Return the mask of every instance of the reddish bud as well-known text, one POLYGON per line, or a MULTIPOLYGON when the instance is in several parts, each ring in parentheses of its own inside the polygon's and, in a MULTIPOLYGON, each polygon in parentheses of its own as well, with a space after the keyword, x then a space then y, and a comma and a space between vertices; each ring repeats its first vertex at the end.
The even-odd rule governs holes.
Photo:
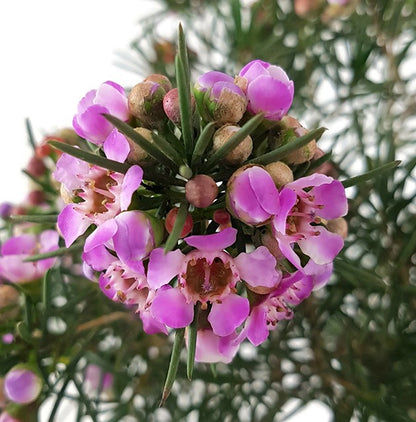
MULTIPOLYGON (((176 208, 173 208, 167 213, 165 221, 165 227, 168 233, 171 233, 172 230, 176 220, 179 209, 180 208, 174 207, 176 208)), ((193 221, 191 216, 188 212, 187 214, 184 225, 179 237, 182 238, 186 236, 192 231, 193 225, 193 221)))
MULTIPOLYGON (((178 89, 174 88, 167 92, 163 99, 163 108, 165 113, 169 119, 176 125, 180 125, 181 123, 180 109, 179 100, 178 89)), ((193 114, 195 107, 195 100, 193 96, 191 96, 191 113, 193 114)))
POLYGON ((27 197, 27 201, 29 205, 36 206, 40 205, 45 203, 45 195, 43 191, 37 190, 33 190, 31 191, 30 191, 27 197))
POLYGON ((30 160, 27 166, 26 170, 31 176, 36 177, 40 177, 45 174, 47 168, 44 163, 42 159, 36 156, 33 156, 30 160))
POLYGON ((213 219, 217 224, 222 225, 226 225, 230 223, 230 214, 224 209, 218 209, 220 210, 216 210, 213 214, 213 219))
POLYGON ((217 196, 218 192, 218 188, 214 180, 210 176, 199 174, 194 177, 187 182, 185 188, 185 193, 187 201, 191 204, 198 208, 203 208, 207 207, 213 203, 217 196))

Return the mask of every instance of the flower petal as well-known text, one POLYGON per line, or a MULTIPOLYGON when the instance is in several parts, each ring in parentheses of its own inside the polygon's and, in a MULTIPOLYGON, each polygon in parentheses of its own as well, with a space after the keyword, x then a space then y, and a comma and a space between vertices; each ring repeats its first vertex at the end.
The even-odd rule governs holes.
POLYGON ((212 327, 214 333, 220 336, 227 336, 233 333, 238 326, 245 320, 249 313, 249 301, 245 298, 234 294, 230 294, 222 299, 221 302, 214 302, 208 316, 208 320, 212 327))
POLYGON ((23 234, 23 235, 12 237, 4 242, 1 249, 1 255, 19 255, 28 254, 28 255, 32 253, 36 246, 37 242, 36 236, 31 234, 23 234))
POLYGON ((235 242, 237 233, 236 228, 228 227, 220 232, 208 235, 198 235, 190 236, 184 239, 187 244, 196 248, 200 250, 205 251, 211 252, 220 251, 231 245, 235 242))
POLYGON ((253 287, 267 287, 269 288, 276 287, 281 278, 281 273, 276 270, 276 259, 265 246, 260 246, 250 253, 240 253, 234 260, 239 272, 241 278, 248 284, 253 287))
POLYGON ((316 263, 321 265, 331 263, 341 250, 344 244, 343 238, 335 233, 331 233, 323 227, 319 226, 312 227, 320 235, 313 235, 301 240, 297 242, 303 253, 307 255, 316 263))
POLYGON ((83 216, 74 209, 76 205, 74 204, 67 204, 61 212, 58 217, 57 222, 58 227, 65 241, 66 247, 69 247, 79 236, 83 234, 90 225, 91 221, 87 217, 83 216))
POLYGON ((117 129, 113 129, 105 140, 103 145, 103 149, 107 158, 113 160, 123 163, 126 159, 130 151, 130 146, 127 140, 124 135, 120 133, 117 129))
POLYGON ((151 305, 150 310, 154 318, 169 327, 174 328, 182 328, 187 326, 192 322, 194 314, 194 308, 193 303, 187 303, 185 298, 179 290, 170 286, 163 286, 156 294, 151 305))
POLYGON ((253 345, 257 346, 264 342, 268 338, 269 332, 267 327, 266 310, 264 306, 259 305, 254 307, 251 312, 247 319, 245 328, 245 332, 248 339, 253 345))
POLYGON ((137 165, 133 165, 135 166, 130 167, 126 173, 123 180, 122 185, 120 197, 120 203, 121 211, 127 210, 130 204, 133 193, 137 190, 140 185, 142 181, 143 175, 143 171, 141 167, 137 165))
POLYGON ((164 252, 163 248, 157 248, 152 251, 150 255, 147 276, 148 285, 153 289, 157 289, 171 281, 179 272, 184 259, 184 256, 179 249, 166 253, 164 252))

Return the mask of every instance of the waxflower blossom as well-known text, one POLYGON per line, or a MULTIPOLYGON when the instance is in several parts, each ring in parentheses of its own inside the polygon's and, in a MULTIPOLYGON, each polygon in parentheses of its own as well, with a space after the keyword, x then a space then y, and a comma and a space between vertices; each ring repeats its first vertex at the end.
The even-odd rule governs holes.
POLYGON ((215 71, 210 71, 199 77, 194 89, 194 94, 199 111, 204 119, 208 121, 215 120, 219 125, 229 123, 236 123, 240 121, 246 111, 247 105, 247 100, 244 93, 234 82, 231 76, 221 72, 215 71))
POLYGON ((151 308, 152 314, 163 323, 173 328, 185 327, 192 321, 194 313, 194 305, 199 301, 202 310, 208 309, 208 304, 212 305, 207 319, 215 335, 222 336, 227 336, 233 333, 247 317, 249 309, 247 299, 235 293, 236 286, 242 279, 253 288, 271 288, 279 283, 281 275, 275 268, 276 262, 274 258, 265 247, 261 247, 249 254, 240 254, 235 260, 223 250, 235 242, 236 232, 235 228, 227 228, 221 232, 210 235, 195 235, 184 239, 188 245, 193 246, 194 250, 185 255, 178 250, 166 254, 160 249, 155 249, 150 256, 148 272, 148 282, 151 288, 158 289, 151 308), (265 271, 261 277, 253 272, 252 268, 260 263, 264 266, 265 271), (178 276, 178 287, 171 287, 168 283, 174 276, 178 276))
POLYGON ((343 237, 329 231, 325 228, 325 221, 344 216, 347 212, 348 207, 344 187, 340 182, 322 174, 314 174, 296 180, 286 185, 279 194, 281 206, 280 211, 272 220, 272 228, 284 256, 297 268, 302 268, 299 257, 292 248, 293 243, 297 243, 304 254, 308 256, 317 264, 321 265, 331 263, 343 246, 343 237))
POLYGON ((8 399, 16 403, 25 404, 31 403, 37 399, 41 392, 42 386, 41 378, 35 372, 25 365, 17 365, 8 371, 5 377, 4 384, 4 390, 8 399))
POLYGON ((280 120, 288 111, 292 103, 294 94, 294 85, 282 68, 260 60, 255 60, 250 62, 242 68, 235 82, 241 86, 247 97, 248 101, 248 109, 251 113, 256 114, 261 112, 265 114, 265 118, 271 120, 280 120))
MULTIPOLYGON (((127 210, 133 194, 141 184, 143 171, 138 165, 134 165, 129 168, 125 175, 104 169, 95 165, 91 165, 67 154, 63 154, 58 161, 53 175, 56 180, 62 183, 61 191, 69 203, 64 207, 58 217, 58 227, 64 237, 66 246, 70 246, 91 224, 100 224, 114 217, 122 211, 127 210)), ((125 137, 115 131, 112 136, 115 142, 106 144, 105 151, 108 158, 123 162, 129 152, 128 143, 122 145, 122 149, 117 141, 125 137)))
POLYGON ((51 252, 58 249, 59 234, 53 230, 47 230, 37 235, 28 233, 13 237, 5 241, 1 247, 0 266, 0 277, 12 282, 19 283, 23 283, 36 280, 42 277, 46 272, 50 268, 54 265, 56 258, 49 258, 40 260, 33 262, 24 262, 25 259, 33 255, 51 252))
POLYGON ((98 89, 89 91, 81 100, 78 105, 78 110, 73 119, 73 127, 78 135, 97 145, 102 145, 113 129, 115 127, 105 119, 102 114, 105 113, 113 115, 123 121, 127 121, 129 117, 129 113, 127 101, 127 97, 123 88, 115 82, 107 81, 100 85, 98 89))
POLYGON ((228 182, 227 187, 226 200, 227 210, 238 219, 249 225, 258 226, 263 225, 269 222, 271 218, 279 212, 279 193, 274 183, 272 178, 266 170, 259 166, 248 165, 242 167, 232 174, 228 182))

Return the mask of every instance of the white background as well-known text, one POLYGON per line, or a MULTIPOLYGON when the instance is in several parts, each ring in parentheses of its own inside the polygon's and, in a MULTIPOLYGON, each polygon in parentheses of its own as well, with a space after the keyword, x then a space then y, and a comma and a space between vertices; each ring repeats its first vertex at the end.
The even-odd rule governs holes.
MULTIPOLYGON (((114 65, 116 58, 115 51, 127 51, 128 45, 138 33, 138 22, 154 9, 154 2, 139 0, 124 0, 117 2, 106 0, 72 0, 67 2, 55 0, 15 0, 0 2, 0 79, 1 83, 0 100, 0 202, 6 201, 18 203, 24 200, 27 192, 27 180, 21 173, 31 155, 23 119, 30 118, 37 140, 61 128, 70 126, 78 102, 88 90, 96 88, 105 80, 112 80, 126 86, 130 86, 142 80, 144 75, 134 75, 114 65)), ((326 422, 331 420, 331 415, 327 407, 315 402, 309 404, 306 409, 286 421, 295 422, 315 420, 326 422)), ((65 420, 71 422, 76 419, 69 415, 65 420)))

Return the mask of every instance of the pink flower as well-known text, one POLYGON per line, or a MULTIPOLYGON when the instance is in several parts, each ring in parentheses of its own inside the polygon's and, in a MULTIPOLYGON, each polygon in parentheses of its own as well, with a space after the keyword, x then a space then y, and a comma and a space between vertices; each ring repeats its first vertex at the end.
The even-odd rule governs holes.
MULTIPOLYGON (((58 161, 53 175, 56 180, 62 183, 62 192, 72 201, 74 197, 78 202, 67 204, 58 216, 58 226, 68 248, 91 224, 99 225, 108 220, 113 218, 122 211, 126 210, 130 204, 132 195, 141 184, 143 173, 142 168, 136 165, 129 168, 125 175, 104 169, 95 165, 91 165, 67 154, 63 154, 58 161)), ((116 141, 119 136, 126 139, 117 132, 112 132, 109 137, 110 141, 104 145, 107 157, 122 162, 126 157, 129 150, 120 150, 116 141)))
POLYGON ((128 121, 129 115, 127 100, 124 90, 121 86, 110 81, 101 84, 97 90, 92 90, 87 93, 78 104, 78 111, 73 120, 73 127, 78 135, 98 145, 102 145, 104 141, 113 129, 115 127, 102 116, 103 112, 110 114, 124 121, 128 121))
POLYGON ((238 77, 242 85, 246 85, 246 94, 248 101, 248 109, 251 113, 256 114, 262 112, 265 114, 265 118, 271 120, 280 120, 288 111, 292 103, 294 94, 294 87, 293 83, 282 68, 260 60, 254 60, 247 64, 240 72, 238 77))
POLYGON ((0 265, 0 277, 12 282, 22 283, 32 281, 41 278, 46 272, 50 268, 54 265, 56 258, 50 258, 32 262, 23 262, 23 260, 33 255, 50 252, 58 249, 59 234, 53 230, 46 230, 39 235, 29 234, 25 234, 11 238, 5 241, 1 248, 0 265))
POLYGON ((100 225, 86 240, 84 248, 83 259, 86 264, 96 271, 102 271, 99 277, 99 285, 104 294, 112 300, 133 308, 135 312, 140 314, 145 332, 149 334, 157 332, 167 333, 165 325, 154 319, 149 310, 154 294, 148 285, 142 260, 146 258, 155 245, 153 230, 150 221, 143 212, 136 211, 126 211, 100 225))
POLYGON ((271 176, 266 170, 259 166, 248 165, 239 169, 231 176, 227 185, 226 202, 228 211, 237 218, 246 224, 256 226, 260 226, 268 223, 275 214, 279 213, 279 193, 271 176))
POLYGON ((42 382, 39 376, 32 370, 23 365, 16 365, 6 374, 4 382, 4 390, 8 399, 16 403, 25 404, 31 403, 37 399, 41 392, 42 386, 42 382))
POLYGON ((204 120, 214 120, 220 123, 236 123, 240 121, 247 107, 247 100, 243 91, 234 82, 233 77, 224 73, 216 71, 210 71, 200 76, 194 88, 194 93, 199 111, 204 120))
POLYGON ((84 381, 86 385, 86 389, 91 392, 95 392, 104 391, 111 389, 113 382, 113 374, 106 372, 99 366, 95 364, 89 364, 85 367, 84 374, 84 381))
POLYGON ((188 326, 194 317, 194 306, 197 302, 201 302, 201 309, 205 310, 211 305, 207 319, 215 335, 223 337, 232 334, 241 324, 247 316, 249 311, 249 304, 246 298, 236 294, 236 284, 242 280, 256 288, 270 288, 278 284, 281 276, 275 269, 276 261, 266 248, 262 247, 249 254, 241 254, 234 260, 224 249, 234 243, 236 238, 236 228, 227 228, 221 232, 210 235, 201 235, 186 237, 185 242, 196 249, 184 255, 178 250, 164 254, 163 249, 155 249, 150 256, 148 271, 148 280, 149 286, 157 291, 150 310, 154 316, 169 327, 178 328, 188 326), (260 261, 267 270, 261 278, 252 271, 252 267, 258 265, 260 261), (172 287, 168 284, 176 275, 178 279, 178 287, 172 287))
POLYGON ((286 185, 279 195, 281 207, 279 213, 272 219, 272 229, 284 256, 297 268, 302 268, 299 257, 292 248, 293 243, 297 243, 303 253, 311 258, 317 265, 330 264, 343 247, 343 238, 337 234, 329 232, 322 223, 328 220, 344 216, 347 212, 348 206, 344 188, 340 182, 322 174, 314 174, 299 179, 286 185))

